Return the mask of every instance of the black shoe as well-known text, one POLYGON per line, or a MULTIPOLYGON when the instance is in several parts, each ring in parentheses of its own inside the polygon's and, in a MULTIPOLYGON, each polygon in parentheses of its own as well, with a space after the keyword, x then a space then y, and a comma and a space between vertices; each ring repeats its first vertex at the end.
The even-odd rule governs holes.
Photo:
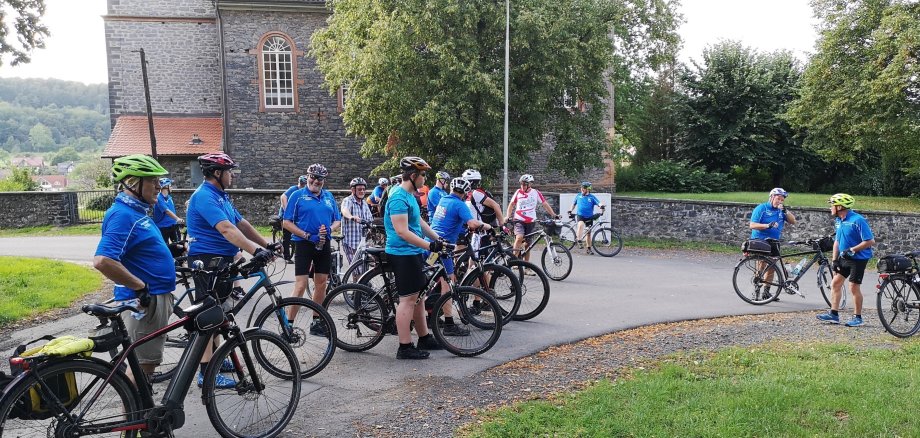
POLYGON ((467 329, 461 327, 456 324, 446 324, 442 331, 445 336, 453 336, 458 337, 469 336, 471 332, 467 329))
POLYGON ((402 348, 398 349, 396 356, 397 359, 409 359, 414 360, 423 359, 427 359, 431 354, 427 351, 423 351, 418 349, 412 344, 409 348, 402 348))
POLYGON ((443 346, 435 339, 433 335, 429 334, 424 337, 419 338, 417 344, 417 348, 420 350, 442 350, 443 346))
POLYGON ((311 324, 310 329, 310 334, 316 336, 324 337, 328 337, 329 333, 328 329, 323 321, 319 319, 314 319, 311 324))
POLYGON ((482 302, 480 301, 473 301, 472 305, 468 308, 469 313, 472 315, 478 315, 482 313, 482 302))

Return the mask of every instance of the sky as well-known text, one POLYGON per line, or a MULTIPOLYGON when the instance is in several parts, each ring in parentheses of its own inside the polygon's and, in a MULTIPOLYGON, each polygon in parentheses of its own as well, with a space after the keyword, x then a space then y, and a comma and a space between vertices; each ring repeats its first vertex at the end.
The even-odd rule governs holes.
MULTIPOLYGON (((803 61, 813 52, 816 35, 811 9, 807 0, 682 0, 681 12, 686 20, 679 31, 684 41, 680 61, 701 60, 703 49, 722 40, 738 40, 743 44, 761 52, 769 52, 783 49, 790 50, 803 61)), ((45 24, 50 28, 52 34, 46 41, 46 49, 35 51, 30 64, 14 67, 7 65, 0 66, 0 77, 15 77, 54 78, 91 83, 103 83, 107 81, 107 70, 102 16, 106 11, 106 0, 46 0, 45 24)))

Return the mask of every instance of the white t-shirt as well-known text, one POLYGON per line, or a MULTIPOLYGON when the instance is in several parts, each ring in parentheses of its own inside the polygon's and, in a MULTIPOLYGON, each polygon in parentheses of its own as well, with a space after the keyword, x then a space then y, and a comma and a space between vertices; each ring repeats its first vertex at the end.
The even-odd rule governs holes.
POLYGON ((531 223, 536 221, 536 208, 540 205, 545 202, 545 198, 539 190, 531 188, 526 193, 519 189, 517 190, 509 202, 514 203, 516 207, 512 218, 522 221, 526 223, 531 223))

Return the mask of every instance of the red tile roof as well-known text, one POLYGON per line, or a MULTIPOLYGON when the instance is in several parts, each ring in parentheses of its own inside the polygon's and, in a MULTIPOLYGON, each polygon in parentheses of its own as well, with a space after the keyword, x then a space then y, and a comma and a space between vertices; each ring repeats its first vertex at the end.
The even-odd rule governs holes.
POLYGON ((48 183, 54 187, 62 188, 67 187, 68 183, 67 176, 63 175, 33 175, 32 178, 33 181, 40 183, 44 181, 48 183))
MULTIPOLYGON (((157 155, 198 155, 222 151, 222 119, 218 117, 158 117, 154 116, 154 128, 157 141, 157 155), (189 144, 196 133, 203 143, 199 144, 189 144)), ((147 117, 122 115, 118 119, 103 153, 103 158, 110 158, 140 153, 151 154, 150 140, 147 117)))

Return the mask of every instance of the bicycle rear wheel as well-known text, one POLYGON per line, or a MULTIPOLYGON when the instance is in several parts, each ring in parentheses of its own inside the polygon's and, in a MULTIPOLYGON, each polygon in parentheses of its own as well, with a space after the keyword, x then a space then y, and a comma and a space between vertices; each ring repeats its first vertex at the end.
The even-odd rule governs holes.
POLYGON ((88 435, 110 437, 136 437, 139 431, 115 431, 103 433, 90 433, 88 429, 111 430, 128 422, 141 420, 143 416, 141 402, 133 385, 122 372, 116 372, 110 380, 106 380, 112 369, 110 364, 94 359, 66 358, 41 364, 12 383, 0 399, 0 436, 8 437, 81 436, 88 435), (53 390, 51 382, 65 382, 71 391, 53 390), (36 393, 41 396, 40 411, 31 410, 33 397, 36 393), (49 385, 38 385, 34 376, 36 372, 49 385), (86 409, 79 423, 74 423, 72 419, 86 409), (101 389, 99 397, 90 405, 92 397, 101 389), (80 394, 69 401, 64 394, 80 394))
POLYGON ((893 335, 902 338, 910 337, 920 329, 920 292, 907 275, 891 275, 881 283, 877 297, 877 309, 880 321, 886 330, 893 335))
POLYGON ((577 240, 576 229, 572 226, 568 224, 564 224, 560 226, 559 236, 553 240, 560 243, 570 250, 574 248, 577 240))
POLYGON ((327 296, 323 304, 331 317, 336 330, 335 344, 346 351, 357 352, 364 351, 374 347, 382 340, 385 334, 384 330, 389 313, 383 301, 376 291, 367 286, 359 284, 345 284, 331 291, 327 296))
POLYGON ((594 231, 592 238, 592 247, 597 254, 606 257, 612 257, 617 255, 622 249, 623 244, 622 239, 618 231, 610 227, 603 227, 594 231))
POLYGON ((465 357, 477 356, 487 351, 494 346, 500 336, 502 328, 499 305, 491 295, 477 288, 465 286, 461 286, 449 294, 442 295, 437 302, 431 318, 433 334, 440 344, 448 351, 458 356, 465 357), (444 309, 445 305, 449 306, 451 316, 458 327, 451 331, 451 335, 445 335, 446 322, 444 309), (480 305, 473 310, 473 301, 479 301, 480 305))
MULTIPOLYGON (((265 308, 256 319, 255 326, 280 335, 296 353, 302 378, 307 378, 316 374, 326 367, 333 357, 335 350, 335 323, 323 307, 310 299, 291 297, 280 300, 277 306, 265 308), (316 335, 310 333, 314 319, 328 328, 328 336, 316 335)), ((266 366, 271 369, 273 365, 269 362, 266 366)), ((276 371, 283 375, 284 370, 276 371)))
POLYGON ((542 267, 547 276, 553 280, 560 281, 568 277, 572 269, 572 257, 570 252, 564 245, 557 243, 549 243, 542 253, 541 259, 542 267), (553 253, 550 252, 550 248, 552 248, 553 253))
POLYGON ((549 280, 545 273, 534 264, 521 260, 511 260, 507 265, 521 284, 521 303, 517 313, 514 317, 514 320, 519 321, 529 320, 539 315, 547 306, 550 294, 550 287, 549 280))
POLYGON ((782 271, 778 268, 774 260, 768 257, 759 255, 752 255, 742 259, 734 268, 733 283, 736 294, 744 301, 754 305, 761 305, 769 303, 777 299, 783 288, 784 278, 782 271))
POLYGON ((242 336, 231 338, 216 350, 205 373, 202 395, 209 418, 216 431, 223 437, 272 437, 284 430, 296 411, 299 401, 301 386, 301 374, 296 355, 287 342, 278 335, 261 329, 253 328, 245 331, 242 336), (216 388, 216 379, 222 364, 228 358, 235 366, 231 376, 237 382, 235 387, 227 389, 216 388), (265 367, 265 361, 256 358, 256 352, 267 360, 275 370, 271 370, 265 367), (281 370, 283 376, 276 375, 276 370, 281 370))
POLYGON ((485 264, 475 268, 462 279, 461 286, 474 286, 490 294, 495 298, 502 312, 502 325, 506 324, 514 319, 520 307, 522 298, 521 283, 513 271, 504 266, 492 264, 485 264))

